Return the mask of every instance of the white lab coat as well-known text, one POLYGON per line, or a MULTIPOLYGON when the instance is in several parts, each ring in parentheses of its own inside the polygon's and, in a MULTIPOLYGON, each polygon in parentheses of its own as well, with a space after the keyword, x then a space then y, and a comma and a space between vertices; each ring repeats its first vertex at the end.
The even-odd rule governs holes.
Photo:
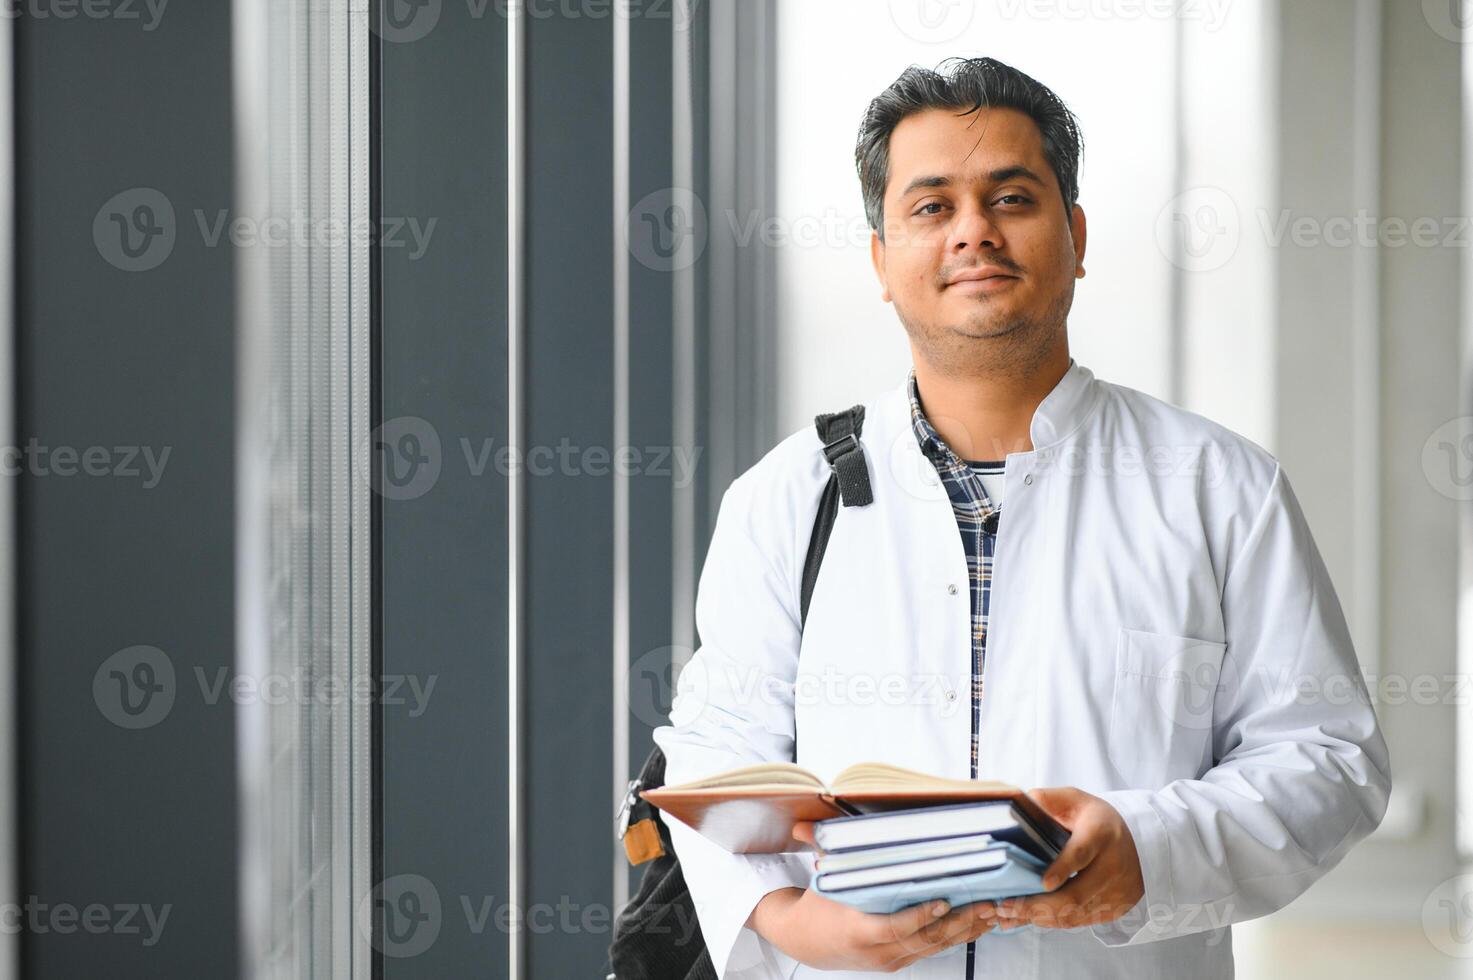
MULTIPOLYGON (((1137 844, 1145 896, 1125 919, 1092 928, 992 932, 978 939, 975 977, 1229 977, 1233 969, 1229 924, 1273 912, 1293 900, 1380 822, 1390 788, 1388 753, 1364 685, 1340 605, 1287 478, 1274 457, 1241 435, 1142 393, 1104 382, 1073 362, 1034 414, 1030 431, 1034 450, 1007 455, 1006 494, 995 552, 977 775, 1025 787, 1071 785, 1101 796, 1121 812, 1137 844)), ((803 633, 799 629, 800 573, 819 499, 830 473, 811 427, 791 434, 730 485, 720 508, 695 601, 701 645, 679 677, 669 725, 655 729, 671 785, 762 760, 792 760, 827 780, 853 762, 882 761, 954 778, 969 779, 971 638, 968 570, 950 498, 912 433, 905 378, 867 402, 862 439, 875 498, 871 505, 840 509, 803 633)), ((822 972, 797 963, 743 925, 758 898, 779 886, 808 886, 813 852, 734 856, 670 817, 671 834, 719 978, 870 977, 870 972, 822 972)), ((929 980, 965 978, 965 943, 914 964, 904 975, 929 980)))

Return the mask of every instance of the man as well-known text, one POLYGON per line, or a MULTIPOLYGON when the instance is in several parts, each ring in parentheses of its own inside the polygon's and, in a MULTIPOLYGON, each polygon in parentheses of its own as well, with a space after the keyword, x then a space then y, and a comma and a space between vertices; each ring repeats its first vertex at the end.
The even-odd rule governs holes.
MULTIPOLYGON (((936 911, 925 905, 881 915, 860 912, 808 890, 813 851, 733 856, 673 819, 670 828, 718 977, 874 976, 908 968, 915 977, 1231 977, 1230 924, 1280 909, 1326 872, 1381 821, 1390 787, 1388 753, 1368 698, 1304 697, 1305 690, 1365 690, 1341 609, 1286 475, 1267 451, 1206 419, 1096 378, 1069 356, 1066 323, 1076 279, 1084 276, 1086 217, 1078 202, 1079 133, 1069 109, 1038 81, 989 58, 906 72, 868 107, 856 151, 878 280, 909 336, 913 365, 903 384, 867 402, 862 440, 875 496, 871 505, 840 508, 803 630, 797 613, 802 560, 828 469, 811 428, 791 435, 733 483, 723 498, 697 597, 701 647, 681 674, 669 725, 656 730, 671 785, 757 761, 793 760, 827 779, 852 762, 884 761, 953 778, 1001 779, 1027 787, 1073 834, 1036 897, 936 911)), ((794 834, 811 843, 811 823, 794 834)))

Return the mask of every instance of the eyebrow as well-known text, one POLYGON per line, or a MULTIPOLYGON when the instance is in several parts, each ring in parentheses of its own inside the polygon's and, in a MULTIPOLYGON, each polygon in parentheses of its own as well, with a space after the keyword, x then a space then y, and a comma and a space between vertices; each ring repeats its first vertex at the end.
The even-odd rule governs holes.
MULTIPOLYGON (((1000 183, 1016 179, 1031 181, 1042 187, 1046 185, 1039 176, 1025 166, 1015 165, 991 171, 985 176, 990 183, 1000 183)), ((901 193, 902 199, 914 191, 923 188, 952 186, 953 181, 949 176, 941 175, 920 176, 912 180, 901 193)))

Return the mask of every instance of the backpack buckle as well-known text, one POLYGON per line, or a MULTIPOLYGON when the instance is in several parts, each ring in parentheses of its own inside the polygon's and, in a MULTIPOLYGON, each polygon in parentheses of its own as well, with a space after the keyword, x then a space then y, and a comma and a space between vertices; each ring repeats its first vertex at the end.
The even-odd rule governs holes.
POLYGON ((628 829, 632 808, 637 800, 637 790, 639 786, 639 779, 629 780, 625 793, 615 817, 615 840, 622 840, 628 829))
POLYGON ((823 451, 826 459, 830 465, 834 464, 835 460, 849 451, 859 449, 859 439, 853 432, 823 445, 823 451), (845 447, 836 449, 835 447, 845 447))

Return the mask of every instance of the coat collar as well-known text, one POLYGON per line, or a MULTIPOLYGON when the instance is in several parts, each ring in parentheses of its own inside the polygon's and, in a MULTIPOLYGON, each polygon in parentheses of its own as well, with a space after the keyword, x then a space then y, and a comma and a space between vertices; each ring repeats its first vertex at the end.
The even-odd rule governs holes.
MULTIPOLYGON (((1069 368, 1036 409, 1030 424, 1030 438, 1034 452, 1051 447, 1073 433, 1094 409, 1098 394, 1093 373, 1070 357, 1069 368)), ((944 454, 950 451, 920 410, 919 403, 914 397, 916 390, 914 364, 907 369, 904 379, 889 399, 891 408, 903 411, 904 418, 896 421, 913 434, 918 446, 924 454, 939 452, 944 454)), ((1031 455, 1027 453, 1013 453, 1008 455, 1031 455)))
MULTIPOLYGON (((950 497, 931 458, 923 451, 911 413, 909 386, 913 365, 909 365, 902 379, 867 403, 862 439, 871 455, 876 475, 895 481, 904 492, 893 500, 913 499, 935 502, 938 521, 953 521, 950 497)), ((1035 411, 1029 431, 1034 453, 1010 453, 1008 459, 1028 459, 1073 436, 1099 403, 1103 391, 1091 372, 1071 359, 1069 369, 1035 411)), ((827 480, 830 471, 821 454, 815 454, 814 479, 827 480)), ((877 498, 891 499, 890 494, 877 494, 877 498)))

